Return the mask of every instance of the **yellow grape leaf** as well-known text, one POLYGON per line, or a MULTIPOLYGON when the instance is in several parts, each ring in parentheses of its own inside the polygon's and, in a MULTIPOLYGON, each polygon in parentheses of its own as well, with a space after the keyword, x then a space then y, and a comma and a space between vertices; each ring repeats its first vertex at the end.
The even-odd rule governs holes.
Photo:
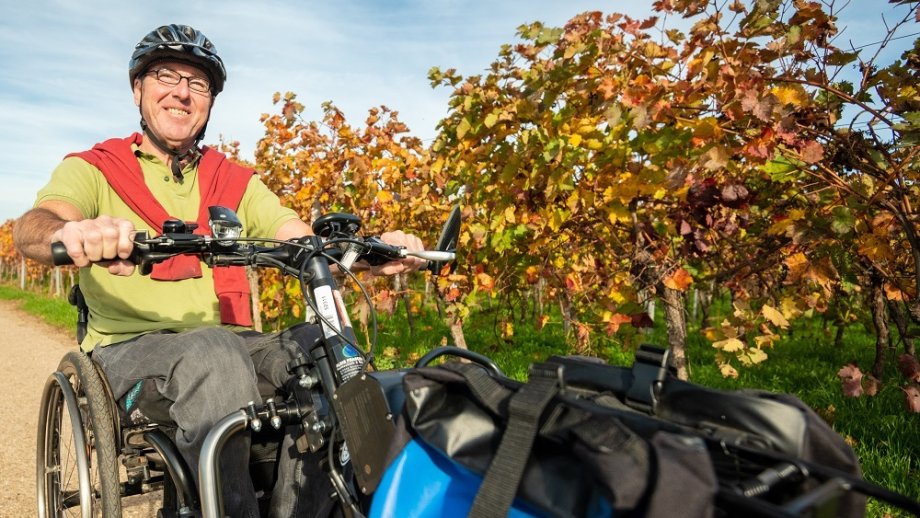
POLYGON ((617 204, 606 207, 608 208, 608 220, 611 224, 624 223, 631 223, 631 214, 626 206, 617 204))
POLYGON ((573 147, 578 147, 582 141, 582 136, 579 134, 574 134, 569 137, 569 144, 573 147))
POLYGON ((601 141, 592 138, 585 141, 587 147, 592 150, 599 150, 603 148, 603 144, 601 141))
POLYGON ((509 223, 514 224, 516 220, 515 215, 514 205, 507 207, 504 212, 504 216, 505 220, 509 223))
POLYGON ((785 318, 781 312, 769 305, 764 305, 762 308, 762 312, 763 316, 769 320, 773 324, 783 329, 787 329, 789 326, 789 321, 785 318))
POLYGON ((711 345, 716 348, 730 353, 733 352, 737 352, 742 350, 745 348, 745 344, 740 340, 736 338, 732 337, 719 341, 715 342, 711 345))
POLYGON ((749 301, 741 299, 736 299, 732 304, 735 310, 733 314, 736 317, 745 320, 753 320, 756 314, 752 309, 750 305, 749 301))
POLYGON ((767 235, 782 235, 786 233, 788 229, 794 227, 795 222, 791 219, 787 218, 786 219, 778 220, 771 224, 767 231, 767 235))
POLYGON ((558 210, 552 212, 549 219, 548 224, 551 230, 555 232, 559 230, 563 224, 563 220, 562 216, 558 210))
POLYGON ((712 327, 708 327, 703 330, 704 337, 711 342, 715 342, 719 340, 723 336, 717 328, 712 327))
POLYGON ((457 126, 456 130, 457 138, 462 140, 471 128, 470 124, 465 117, 457 126))
POLYGON ((566 205, 570 210, 574 212, 577 210, 580 200, 579 191, 572 191, 572 194, 568 197, 566 201, 566 205))
POLYGON ((761 335, 754 338, 754 341, 757 348, 762 349, 766 347, 773 347, 775 341, 779 339, 778 335, 773 334, 771 335, 761 335))
POLYGON ((682 292, 686 290, 693 281, 691 275, 684 268, 679 268, 663 280, 664 285, 669 288, 682 292))
POLYGON ((889 244, 888 240, 881 238, 874 234, 866 234, 858 237, 858 252, 865 257, 874 261, 893 261, 895 256, 889 244))
POLYGON ((780 104, 791 104, 794 106, 804 106, 810 103, 810 98, 801 85, 791 85, 789 86, 781 86, 773 89, 773 92, 780 104))
POLYGON ((721 363, 719 367, 721 375, 725 378, 729 378, 738 379, 739 375, 738 371, 728 363, 721 363))
POLYGON ((743 355, 739 355, 739 360, 744 364, 748 366, 758 364, 766 360, 768 356, 765 352, 756 348, 752 348, 747 350, 743 355))
POLYGON ((708 142, 720 138, 722 135, 722 130, 718 123, 718 120, 714 117, 706 117, 697 121, 693 126, 693 138, 698 139, 704 142, 708 142))
POLYGON ((390 192, 383 190, 377 191, 376 198, 380 203, 387 203, 393 200, 393 196, 390 192))
POLYGON ((487 128, 491 128, 495 125, 498 120, 497 114, 493 113, 489 113, 485 118, 484 120, 484 124, 487 128))
POLYGON ((799 303, 794 297, 788 296, 783 298, 780 305, 782 313, 786 318, 794 318, 798 316, 802 313, 799 307, 799 303))
POLYGON ((721 332, 723 336, 730 338, 735 338, 738 336, 738 332, 732 323, 727 320, 729 319, 725 319, 720 324, 721 328, 721 332))
POLYGON ((618 289, 613 289, 608 292, 608 296, 610 300, 617 304, 623 304, 627 301, 627 297, 618 289))
POLYGON ((788 212, 788 219, 794 221, 806 220, 807 213, 802 209, 793 209, 788 212))

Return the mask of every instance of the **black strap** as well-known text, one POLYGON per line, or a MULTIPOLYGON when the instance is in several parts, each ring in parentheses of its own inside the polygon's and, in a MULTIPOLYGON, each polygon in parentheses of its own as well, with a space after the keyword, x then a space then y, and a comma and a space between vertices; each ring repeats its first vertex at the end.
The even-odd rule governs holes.
POLYGON ((478 401, 496 415, 503 415, 502 405, 515 391, 499 383, 481 366, 475 364, 454 362, 447 362, 440 367, 462 375, 469 388, 478 401))
MULTIPOLYGON (((475 518, 489 518, 507 515, 515 496, 532 449, 533 444, 539 425, 539 418, 550 401, 559 390, 559 365, 536 364, 531 366, 530 381, 523 385, 511 398, 509 404, 509 420, 498 449, 491 463, 468 516, 475 518)), ((491 382, 505 390, 498 382, 492 378, 491 382)), ((487 383, 481 377, 479 383, 487 383)), ((494 389, 491 393, 499 393, 494 389)))
POLYGON ((89 313, 89 309, 81 290, 78 284, 74 284, 71 289, 68 295, 68 302, 72 305, 76 306, 77 310, 76 339, 78 345, 81 344, 87 333, 89 313))

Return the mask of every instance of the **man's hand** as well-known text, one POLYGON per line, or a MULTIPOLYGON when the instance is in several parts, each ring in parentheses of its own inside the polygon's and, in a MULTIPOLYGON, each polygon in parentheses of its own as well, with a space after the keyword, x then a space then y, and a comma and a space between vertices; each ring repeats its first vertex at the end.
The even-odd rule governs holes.
POLYGON ((111 274, 126 276, 133 274, 135 265, 127 260, 133 248, 134 224, 129 220, 104 216, 93 219, 86 219, 78 221, 69 221, 52 234, 52 241, 60 241, 65 245, 68 254, 73 260, 74 265, 81 267, 94 263, 107 268, 111 274))
MULTIPOLYGON (((417 271, 427 263, 420 259, 412 257, 408 257, 398 260, 389 262, 379 266, 371 266, 370 271, 375 275, 392 275, 409 271, 417 271)), ((425 250, 424 246, 421 240, 416 236, 399 231, 382 233, 379 238, 384 242, 390 245, 405 247, 407 250, 415 252, 425 250)))

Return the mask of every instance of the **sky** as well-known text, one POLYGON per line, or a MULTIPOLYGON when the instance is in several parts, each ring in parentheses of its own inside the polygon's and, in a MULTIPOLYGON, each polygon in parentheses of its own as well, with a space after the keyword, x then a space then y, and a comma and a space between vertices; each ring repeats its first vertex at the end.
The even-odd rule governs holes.
MULTIPOLYGON (((428 142, 436 136, 435 126, 447 112, 448 88, 432 89, 426 75, 430 67, 456 68, 461 75, 482 74, 496 57, 501 45, 518 41, 514 33, 519 25, 539 20, 548 26, 561 26, 574 15, 585 11, 620 12, 643 18, 652 14, 651 0, 349 0, 320 2, 313 0, 195 0, 143 2, 88 0, 34 0, 6 3, 0 22, 0 182, 0 222, 17 217, 31 207, 36 192, 46 183, 53 169, 67 153, 88 149, 106 138, 126 136, 138 129, 139 114, 133 102, 126 67, 135 43, 154 28, 169 23, 188 24, 200 30, 214 43, 229 72, 225 90, 217 98, 204 142, 239 141, 246 159, 263 133, 260 115, 279 111, 271 104, 274 92, 294 92, 305 107, 304 119, 319 120, 322 102, 332 101, 353 124, 363 120, 371 107, 385 105, 397 112, 412 134, 428 142)), ((841 24, 848 26, 842 37, 857 46, 878 42, 885 31, 881 15, 893 22, 897 10, 882 0, 850 0, 841 24)), ((888 63, 914 41, 907 37, 890 46, 888 63)), ((918 32, 920 24, 915 24, 903 33, 918 32)))

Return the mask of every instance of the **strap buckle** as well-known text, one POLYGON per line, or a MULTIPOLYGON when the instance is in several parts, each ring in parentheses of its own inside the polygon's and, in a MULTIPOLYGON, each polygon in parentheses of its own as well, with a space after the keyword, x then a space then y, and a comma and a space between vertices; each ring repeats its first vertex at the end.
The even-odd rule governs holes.
POLYGON ((632 367, 632 381, 626 394, 625 401, 627 405, 643 412, 654 414, 657 406, 658 398, 663 382, 669 371, 669 349, 664 349, 647 344, 642 344, 636 352, 635 361, 632 367))

